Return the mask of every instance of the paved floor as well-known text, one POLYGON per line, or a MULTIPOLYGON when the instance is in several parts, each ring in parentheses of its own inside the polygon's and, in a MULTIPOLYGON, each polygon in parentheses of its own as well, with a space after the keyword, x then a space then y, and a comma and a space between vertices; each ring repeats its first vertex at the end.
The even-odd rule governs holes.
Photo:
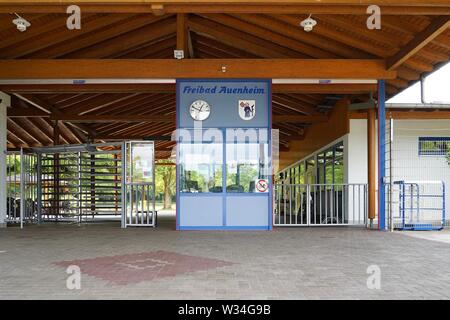
POLYGON ((444 230, 439 232, 429 232, 417 231, 405 232, 401 234, 417 238, 424 239, 446 243, 450 245, 450 228, 446 227, 448 228, 444 230))
POLYGON ((0 298, 5 299, 68 299, 130 298, 145 299, 388 299, 409 299, 450 298, 450 244, 407 236, 397 233, 383 233, 351 228, 303 228, 277 229, 272 232, 225 232, 193 231, 177 232, 173 230, 173 222, 161 220, 161 227, 156 229, 138 228, 120 229, 117 224, 77 226, 31 226, 23 230, 12 228, 0 229, 0 298), (66 285, 68 275, 65 270, 71 265, 77 265, 81 271, 81 290, 69 290, 66 285), (367 269, 381 271, 380 289, 369 289, 367 285, 367 269))

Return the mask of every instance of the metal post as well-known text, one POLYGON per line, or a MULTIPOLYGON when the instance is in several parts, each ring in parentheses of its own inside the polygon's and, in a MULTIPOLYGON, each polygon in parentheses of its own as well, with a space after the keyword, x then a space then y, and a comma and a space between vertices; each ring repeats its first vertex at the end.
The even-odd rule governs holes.
POLYGON ((126 216, 127 212, 126 185, 126 142, 122 142, 121 167, 121 172, 122 175, 121 180, 122 178, 121 185, 121 218, 122 216, 121 223, 121 228, 126 228, 126 216))
POLYGON ((42 156, 39 152, 37 155, 37 206, 37 221, 39 225, 42 221, 42 166, 42 156))
POLYGON ((20 151, 20 227, 22 230, 23 226, 23 221, 24 213, 25 201, 24 196, 25 198, 25 182, 24 157, 23 148, 21 148, 20 151))
POLYGON ((96 161, 95 163, 96 158, 95 154, 90 154, 90 209, 93 220, 95 218, 96 210, 96 190, 95 186, 96 182, 96 175, 95 177, 96 169, 95 170, 96 161))
POLYGON ((77 187, 78 197, 77 203, 78 205, 78 214, 79 218, 78 219, 80 225, 82 221, 82 212, 83 214, 82 207, 82 195, 83 197, 82 190, 82 163, 82 153, 80 152, 77 153, 78 159, 77 163, 78 179, 78 189, 77 187))
POLYGON ((311 196, 310 189, 310 185, 309 183, 306 187, 306 210, 307 218, 306 225, 308 225, 308 227, 311 223, 311 196))
POLYGON ((442 181, 442 192, 443 194, 442 199, 443 197, 442 204, 442 211, 443 209, 442 218, 442 228, 446 227, 445 226, 445 220, 446 204, 445 206, 446 201, 446 197, 445 182, 442 181))
POLYGON ((393 177, 392 154, 394 138, 394 131, 393 127, 394 123, 392 116, 390 118, 390 134, 389 155, 389 187, 389 217, 390 231, 392 232, 394 231, 393 212, 393 177))
POLYGON ((156 194, 156 171, 155 160, 156 156, 155 149, 155 145, 153 141, 152 144, 152 148, 153 148, 152 152, 153 158, 152 171, 152 191, 153 195, 152 204, 153 205, 152 212, 152 222, 154 229, 156 226, 156 202, 155 204, 156 198, 155 200, 156 194))
POLYGON ((378 201, 378 208, 379 216, 378 214, 379 230, 385 230, 385 192, 384 188, 385 170, 385 129, 386 125, 385 104, 385 80, 379 80, 378 83, 378 148, 378 188, 378 201))

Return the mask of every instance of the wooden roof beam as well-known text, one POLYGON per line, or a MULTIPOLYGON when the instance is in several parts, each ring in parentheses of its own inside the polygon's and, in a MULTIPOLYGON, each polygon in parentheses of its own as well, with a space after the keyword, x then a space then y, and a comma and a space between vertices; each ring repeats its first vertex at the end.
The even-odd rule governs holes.
POLYGON ((273 123, 315 123, 326 122, 328 121, 328 117, 324 115, 273 115, 272 118, 273 123))
POLYGON ((178 15, 177 13, 176 28, 176 50, 182 50, 184 53, 184 58, 188 58, 189 56, 188 42, 189 40, 188 32, 189 32, 187 21, 187 15, 183 13, 179 13, 178 15))
POLYGON ((129 135, 125 134, 117 135, 101 134, 100 132, 95 138, 95 139, 102 140, 137 140, 158 141, 171 141, 171 136, 169 135, 144 135, 146 134, 138 135, 129 135))
MULTIPOLYGON (((168 116, 160 115, 149 116, 141 115, 138 116, 130 116, 126 117, 112 116, 104 116, 98 117, 102 119, 95 119, 96 116, 90 116, 89 118, 86 116, 68 116, 66 120, 69 119, 73 121, 75 118, 79 121, 93 121, 97 122, 110 121, 117 121, 124 122, 118 119, 125 118, 125 122, 144 122, 146 121, 164 123, 174 123, 175 120, 173 115, 168 116)), ((273 121, 275 124, 280 123, 312 123, 325 122, 327 121, 327 117, 323 115, 303 116, 305 115, 273 115, 273 121)), ((117 127, 105 136, 105 133, 99 133, 93 137, 97 139, 110 139, 110 137, 114 137, 114 139, 120 139, 127 135, 125 132, 119 135, 115 134, 120 131, 129 131, 131 127, 129 126, 124 126, 122 130, 117 127)), ((135 134, 129 133, 130 136, 135 134)), ((143 137, 147 134, 142 134, 143 137)))
POLYGON ((9 131, 14 133, 14 135, 29 146, 42 146, 42 142, 40 141, 32 134, 22 126, 10 118, 8 118, 7 121, 7 126, 9 127, 9 131))
POLYGON ((49 118, 52 120, 57 120, 73 122, 80 122, 84 123, 91 122, 95 123, 100 122, 109 122, 113 121, 118 122, 154 122, 175 123, 175 116, 157 115, 131 115, 127 114, 121 115, 112 115, 108 114, 100 115, 87 115, 69 114, 65 113, 63 114, 53 115, 49 118))
POLYGON ((30 60, 0 60, 0 79, 6 80, 12 79, 139 79, 208 78, 284 78, 341 79, 396 79, 396 72, 386 70, 385 61, 376 59, 184 59, 180 60, 172 59, 147 59, 143 60, 123 59, 43 59, 30 60))
MULTIPOLYGON (((28 103, 42 110, 51 114, 56 115, 63 114, 60 110, 50 103, 40 98, 40 97, 24 95, 14 94, 19 98, 28 103)), ((92 136, 96 134, 95 130, 83 124, 74 124, 76 127, 92 136)), ((63 129, 69 131, 72 135, 74 134, 71 129, 66 127, 65 124, 62 124, 63 129)), ((49 119, 43 118, 49 124, 49 119)))
POLYGON ((9 107, 8 109, 7 107, 7 116, 10 118, 20 118, 45 117, 50 117, 50 113, 45 112, 36 108, 9 107))
MULTIPOLYGON (((18 93, 44 94, 59 93, 132 93, 136 92, 141 93, 175 93, 176 88, 174 84, 83 84, 85 85, 57 84, 52 85, 46 84, 20 84, 4 85, 0 84, 0 91, 4 91, 18 93)), ((326 94, 334 93, 337 94, 359 94, 371 92, 375 92, 377 88, 376 84, 272 84, 272 93, 303 93, 326 94)))
POLYGON ((428 27, 417 35, 403 48, 397 53, 391 57, 387 59, 386 64, 388 70, 393 70, 397 68, 423 48, 450 27, 450 17, 446 16, 442 16, 433 20, 428 27))
POLYGON ((252 3, 242 0, 234 1, 226 0, 217 2, 213 1, 192 0, 160 1, 154 4, 139 0, 129 0, 103 4, 98 1, 72 1, 48 0, 40 2, 29 0, 21 0, 16 4, 10 2, 0 4, 0 13, 18 12, 23 13, 66 13, 67 6, 71 4, 79 4, 83 13, 151 13, 158 15, 169 13, 290 13, 295 12, 309 14, 357 14, 366 15, 367 5, 376 4, 381 6, 384 15, 440 15, 445 14, 450 15, 450 11, 447 0, 411 1, 405 7, 405 1, 372 1, 348 0, 343 4, 336 4, 336 1, 321 1, 319 6, 316 0, 252 1, 252 3))

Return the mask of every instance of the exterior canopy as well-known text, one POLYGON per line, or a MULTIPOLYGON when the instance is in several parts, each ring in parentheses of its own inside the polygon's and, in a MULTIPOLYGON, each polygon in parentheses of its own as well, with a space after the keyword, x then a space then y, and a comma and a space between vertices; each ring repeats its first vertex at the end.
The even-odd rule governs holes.
POLYGON ((448 62, 450 55, 450 4, 446 1, 364 1, 358 0, 326 1, 256 1, 224 0, 219 2, 198 0, 152 1, 20 1, 0 2, 0 90, 12 96, 12 107, 8 109, 8 148, 52 145, 56 138, 63 143, 83 143, 89 140, 134 139, 147 138, 156 140, 156 151, 159 158, 169 157, 171 148, 170 134, 175 128, 175 77, 256 77, 273 78, 273 126, 280 130, 281 151, 288 151, 295 141, 301 141, 311 132, 318 131, 312 127, 326 125, 338 101, 362 102, 368 99, 371 91, 375 95, 377 79, 385 79, 387 97, 391 97, 448 62), (66 29, 67 5, 80 4, 82 15, 80 31, 66 29), (366 25, 368 5, 379 5, 381 9, 381 30, 369 30, 366 25), (19 32, 11 22, 14 17, 15 12, 32 23, 26 32, 19 32), (312 32, 306 33, 298 24, 311 14, 318 23, 312 32), (175 49, 184 50, 185 59, 180 61, 173 59, 175 49))

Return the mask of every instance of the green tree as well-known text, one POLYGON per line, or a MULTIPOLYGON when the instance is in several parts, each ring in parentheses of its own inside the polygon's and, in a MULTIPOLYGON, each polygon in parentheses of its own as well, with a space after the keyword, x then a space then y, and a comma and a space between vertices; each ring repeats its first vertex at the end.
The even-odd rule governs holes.
POLYGON ((163 193, 163 209, 172 209, 172 197, 175 193, 175 167, 170 160, 160 160, 156 166, 156 172, 155 170, 156 178, 156 193, 163 193))

